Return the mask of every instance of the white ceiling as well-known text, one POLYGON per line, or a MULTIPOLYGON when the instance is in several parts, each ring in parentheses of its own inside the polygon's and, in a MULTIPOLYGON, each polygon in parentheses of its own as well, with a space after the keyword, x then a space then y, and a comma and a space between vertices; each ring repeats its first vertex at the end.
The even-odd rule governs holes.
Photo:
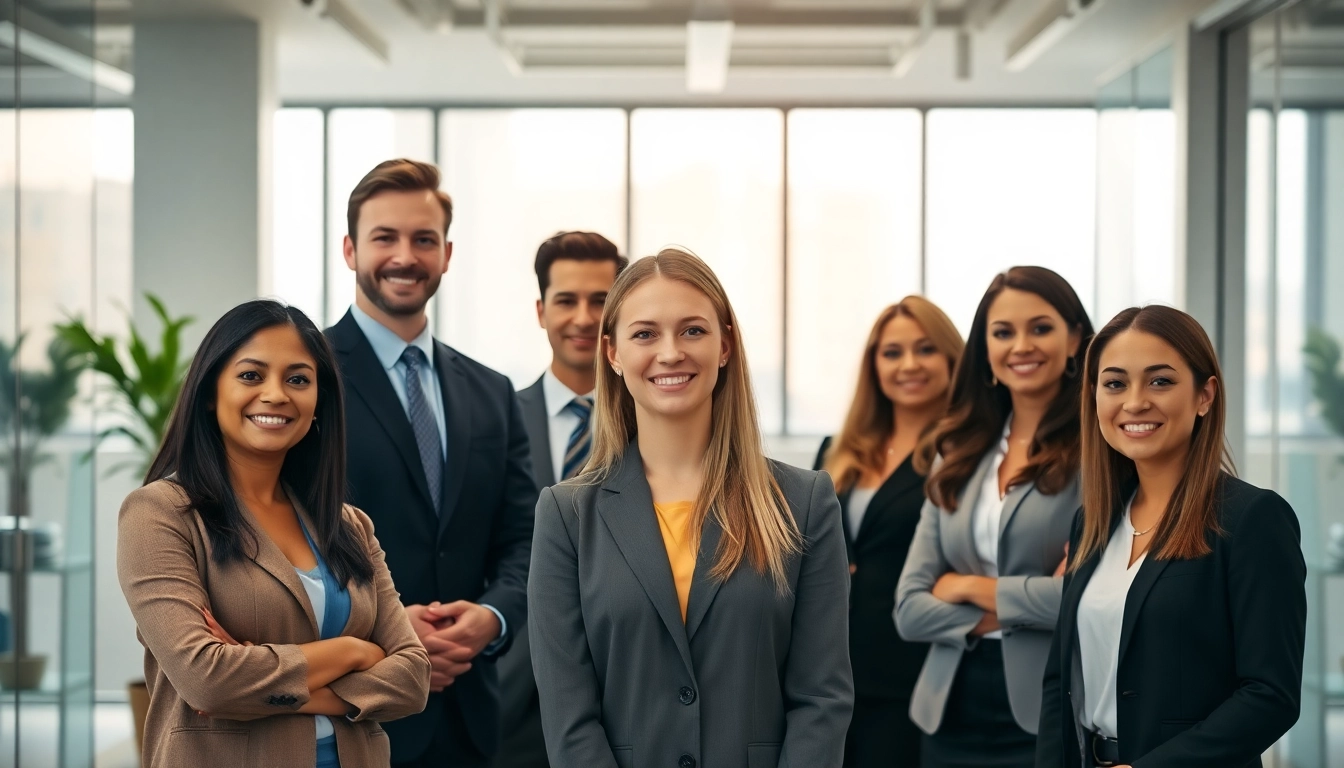
POLYGON ((137 16, 214 17, 239 14, 263 20, 277 35, 279 92, 286 103, 358 104, 363 103, 708 104, 728 103, 909 104, 1093 104, 1101 77, 1155 48, 1213 0, 1102 0, 1026 70, 1014 74, 1003 66, 1011 42, 1061 0, 941 0, 938 25, 904 77, 893 76, 889 58, 916 39, 919 0, 735 0, 727 10, 737 23, 733 66, 722 94, 688 95, 679 59, 692 0, 507 0, 502 39, 523 68, 518 71, 483 27, 479 0, 458 0, 455 29, 448 34, 423 28, 397 0, 342 0, 389 45, 389 63, 381 63, 334 21, 317 17, 296 0, 136 0, 137 16), (970 78, 957 78, 957 26, 962 15, 993 10, 998 10, 983 28, 970 30, 970 78), (828 66, 782 68, 744 65, 791 57, 796 61, 809 57, 828 66), (600 67, 553 66, 578 61, 612 61, 616 65, 600 67))

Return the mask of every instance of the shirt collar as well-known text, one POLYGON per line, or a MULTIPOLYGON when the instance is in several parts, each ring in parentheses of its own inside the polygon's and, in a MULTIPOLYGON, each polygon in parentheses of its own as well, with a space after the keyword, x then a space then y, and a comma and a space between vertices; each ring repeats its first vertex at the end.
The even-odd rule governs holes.
POLYGON ((1005 421, 1004 427, 998 445, 998 449, 1000 453, 1006 455, 1009 449, 1008 439, 1010 434, 1013 420, 1011 411, 1005 421))
POLYGON ((545 371, 542 378, 546 406, 549 417, 553 418, 561 413, 579 394, 574 392, 554 375, 553 371, 548 367, 545 371))
POLYGON ((352 304, 350 308, 351 314, 368 340, 380 362, 386 370, 391 370, 400 359, 406 348, 413 345, 421 349, 429 363, 430 369, 434 370, 434 344, 428 321, 420 334, 409 343, 403 340, 399 336, 366 313, 356 305, 352 304))

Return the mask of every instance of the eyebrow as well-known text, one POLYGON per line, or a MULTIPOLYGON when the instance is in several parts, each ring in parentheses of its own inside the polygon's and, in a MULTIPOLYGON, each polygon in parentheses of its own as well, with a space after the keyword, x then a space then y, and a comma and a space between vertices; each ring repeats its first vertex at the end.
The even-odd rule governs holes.
MULTIPOLYGON (((685 324, 697 322, 704 324, 710 323, 706 318, 699 316, 690 316, 679 321, 679 324, 685 324)), ((628 327, 635 326, 650 326, 655 327, 659 324, 651 320, 634 320, 627 324, 628 327)))
MULTIPOLYGON (((1049 315, 1037 315, 1026 322, 1030 323, 1042 320, 1053 320, 1049 315)), ((1011 321, 1001 320, 995 320, 990 324, 1011 325, 1011 321)))
MULTIPOLYGON (((1150 373, 1162 370, 1167 370, 1176 371, 1174 366, 1163 363, 1147 366, 1142 372, 1150 373)), ((1113 366, 1103 369, 1102 373, 1111 372, 1123 374, 1127 374, 1128 370, 1118 367, 1113 366)))
MULTIPOLYGON (((386 233, 395 234, 399 234, 400 231, 396 228, 383 225, 373 227, 370 231, 370 235, 386 233)), ((429 235, 438 237, 439 233, 435 230, 431 228, 426 228, 413 231, 413 235, 418 236, 429 235)))
MULTIPOLYGON (((566 297, 573 297, 581 295, 584 292, 578 291, 559 291, 553 294, 553 298, 566 297)), ((596 291, 590 292, 586 295, 597 297, 595 296, 606 296, 610 292, 607 290, 596 291)))
MULTIPOLYGON (((265 369, 269 369, 269 364, 253 358, 243 358, 236 362, 235 366, 248 364, 265 369)), ((314 370, 312 365, 302 362, 289 364, 287 370, 305 369, 310 370, 314 370)))

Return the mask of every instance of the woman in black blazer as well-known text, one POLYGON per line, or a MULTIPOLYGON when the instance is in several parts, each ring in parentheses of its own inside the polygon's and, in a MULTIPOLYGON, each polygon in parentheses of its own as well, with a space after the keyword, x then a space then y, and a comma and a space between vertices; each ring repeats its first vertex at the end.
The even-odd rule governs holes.
POLYGON ((1084 504, 1073 531, 1058 626, 1045 675, 1037 767, 1232 768, 1260 765, 1260 757, 1298 718, 1305 634, 1305 569, 1296 514, 1281 497, 1232 477, 1225 447, 1222 381, 1213 346, 1197 321, 1181 311, 1157 305, 1124 310, 1099 333, 1088 350, 1083 415, 1084 504))
POLYGON ((923 482, 933 457, 930 430, 946 412, 951 377, 965 344, 952 321, 938 307, 921 296, 909 296, 883 310, 872 327, 862 356, 856 391, 841 433, 824 441, 813 469, 826 469, 834 479, 845 516, 845 538, 851 572, 849 649, 856 690, 854 714, 845 742, 845 767, 919 766, 920 733, 909 718, 910 697, 927 652, 928 644, 904 642, 897 634, 893 618, 896 586, 924 504, 923 482))

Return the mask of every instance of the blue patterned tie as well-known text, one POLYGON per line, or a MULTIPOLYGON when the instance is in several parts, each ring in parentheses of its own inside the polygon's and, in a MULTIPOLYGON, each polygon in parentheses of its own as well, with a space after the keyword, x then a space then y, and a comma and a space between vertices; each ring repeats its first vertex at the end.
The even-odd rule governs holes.
POLYGON ((444 464, 438 425, 435 415, 426 398, 420 378, 420 366, 426 362, 423 351, 416 346, 408 346, 401 355, 401 360, 406 366, 406 389, 408 413, 433 503, 435 514, 439 514, 443 468, 444 464))
POLYGON ((563 481, 575 476, 587 461, 591 446, 590 418, 593 406, 593 398, 588 396, 579 396, 569 403, 565 410, 578 416, 580 421, 569 436, 563 464, 563 481))

